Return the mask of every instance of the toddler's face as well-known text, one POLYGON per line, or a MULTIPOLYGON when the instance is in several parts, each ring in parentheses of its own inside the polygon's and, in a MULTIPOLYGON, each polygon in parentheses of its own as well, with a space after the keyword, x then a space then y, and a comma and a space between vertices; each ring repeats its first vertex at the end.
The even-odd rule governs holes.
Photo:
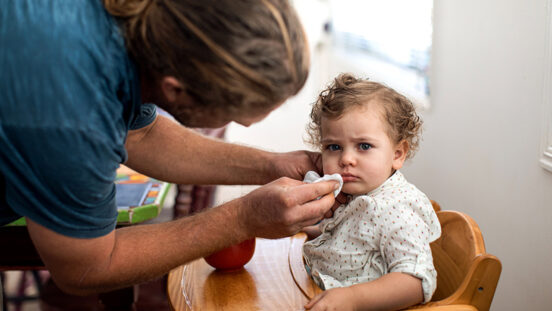
POLYGON ((383 111, 378 104, 370 103, 370 104, 350 109, 340 118, 335 120, 323 118, 321 124, 321 133, 323 170, 325 174, 339 173, 343 177, 344 185, 342 191, 348 194, 364 194, 378 187, 391 175, 393 171, 401 168, 405 158, 407 145, 404 141, 396 145, 388 136, 383 118, 383 111))

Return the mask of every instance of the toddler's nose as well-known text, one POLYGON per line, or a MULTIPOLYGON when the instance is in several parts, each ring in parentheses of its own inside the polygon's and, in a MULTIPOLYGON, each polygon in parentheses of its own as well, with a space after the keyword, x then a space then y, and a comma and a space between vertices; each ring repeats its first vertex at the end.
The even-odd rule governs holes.
POLYGON ((343 166, 353 166, 356 164, 356 160, 353 152, 352 152, 345 150, 344 150, 341 155, 340 160, 340 164, 343 166))

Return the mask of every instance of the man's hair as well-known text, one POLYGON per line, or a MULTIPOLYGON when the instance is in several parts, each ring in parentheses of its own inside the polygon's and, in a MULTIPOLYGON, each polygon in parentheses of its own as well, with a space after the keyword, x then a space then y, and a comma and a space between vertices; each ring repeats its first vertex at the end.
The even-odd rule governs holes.
POLYGON ((195 105, 219 109, 230 112, 271 107, 298 93, 307 79, 309 66, 309 54, 305 35, 299 19, 287 0, 103 0, 106 11, 121 20, 127 47, 143 73, 149 75, 174 76, 182 82, 195 105))
POLYGON ((417 114, 411 101, 391 88, 379 83, 357 78, 350 74, 342 74, 335 78, 332 84, 320 93, 317 100, 314 104, 310 115, 311 121, 307 127, 308 143, 317 148, 321 148, 321 126, 322 118, 333 119, 338 119, 346 112, 352 108, 375 104, 379 105, 383 112, 383 120, 387 125, 387 133, 394 143, 398 143, 403 140, 407 141, 409 148, 406 159, 413 157, 418 147, 423 122, 417 114))

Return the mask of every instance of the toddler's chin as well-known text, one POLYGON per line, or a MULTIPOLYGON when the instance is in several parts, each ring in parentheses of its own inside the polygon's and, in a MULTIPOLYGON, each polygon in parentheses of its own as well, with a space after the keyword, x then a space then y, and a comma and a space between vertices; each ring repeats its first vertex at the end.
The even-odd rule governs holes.
POLYGON ((377 188, 377 186, 374 187, 373 185, 368 185, 364 183, 352 182, 345 182, 342 188, 342 192, 343 192, 350 195, 361 195, 366 194, 377 188))
POLYGON ((354 185, 348 185, 347 183, 343 185, 342 192, 348 195, 358 195, 365 194, 370 191, 365 191, 365 189, 363 189, 354 185))

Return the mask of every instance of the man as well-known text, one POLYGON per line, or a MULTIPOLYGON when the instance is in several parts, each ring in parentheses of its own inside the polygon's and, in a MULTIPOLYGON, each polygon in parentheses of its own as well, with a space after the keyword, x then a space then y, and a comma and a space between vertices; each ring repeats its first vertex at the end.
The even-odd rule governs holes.
POLYGON ((299 181, 308 170, 316 169, 317 155, 305 151, 276 154, 205 138, 166 117, 157 115, 153 102, 169 112, 183 125, 195 127, 215 127, 234 121, 247 126, 262 119, 302 87, 308 72, 308 56, 303 32, 297 17, 285 0, 217 1, 216 8, 204 1, 168 0, 104 0, 104 6, 98 1, 0 1, 0 71, 3 77, 0 87, 0 225, 22 216, 26 218, 28 231, 42 259, 58 286, 69 293, 86 294, 126 287, 164 274, 173 268, 222 248, 253 237, 277 238, 289 235, 320 220, 333 204, 335 182, 304 184, 299 181), (249 194, 203 213, 164 224, 136 226, 116 230, 115 172, 120 163, 153 178, 180 184, 266 184, 249 194))

